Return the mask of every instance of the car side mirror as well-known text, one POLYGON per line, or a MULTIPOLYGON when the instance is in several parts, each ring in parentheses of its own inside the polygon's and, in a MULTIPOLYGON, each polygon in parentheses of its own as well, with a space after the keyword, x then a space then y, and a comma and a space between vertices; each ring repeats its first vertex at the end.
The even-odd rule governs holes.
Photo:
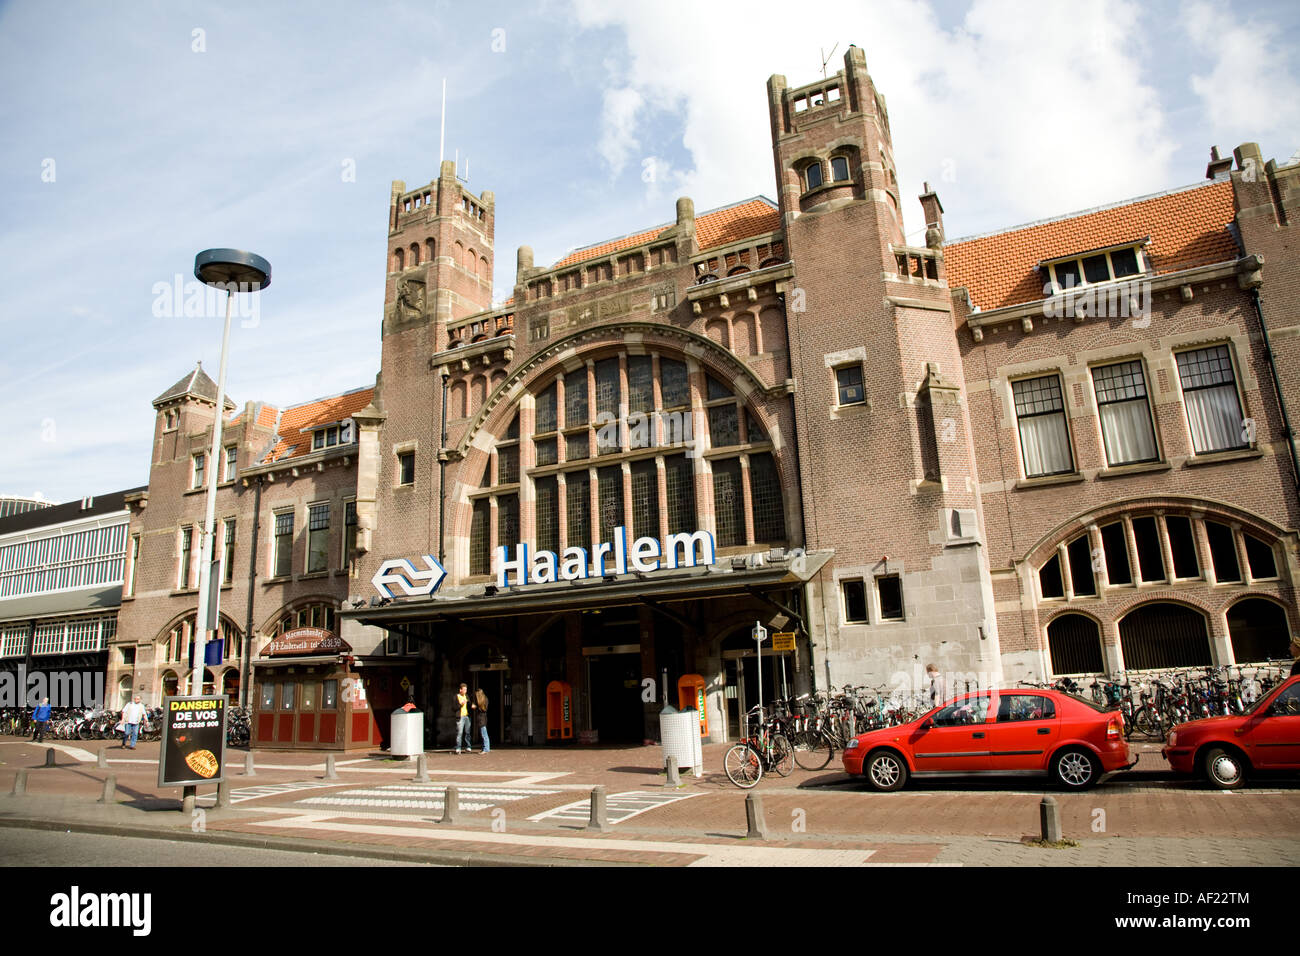
POLYGON ((933 728, 934 724, 932 718, 926 718, 919 727, 924 730, 933 728))

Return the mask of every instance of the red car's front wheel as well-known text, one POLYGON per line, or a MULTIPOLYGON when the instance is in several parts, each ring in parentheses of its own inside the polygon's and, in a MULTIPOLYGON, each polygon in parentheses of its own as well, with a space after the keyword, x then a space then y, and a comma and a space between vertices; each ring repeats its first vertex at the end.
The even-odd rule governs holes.
POLYGON ((1213 787, 1226 790, 1238 789, 1244 785, 1246 777, 1246 764, 1241 755, 1221 747, 1215 747, 1205 753, 1202 764, 1207 778, 1213 787))
POLYGON ((908 777, 908 769, 902 757, 894 751, 880 750, 869 755, 863 765, 864 776, 873 789, 883 792, 898 791, 905 785, 908 777))

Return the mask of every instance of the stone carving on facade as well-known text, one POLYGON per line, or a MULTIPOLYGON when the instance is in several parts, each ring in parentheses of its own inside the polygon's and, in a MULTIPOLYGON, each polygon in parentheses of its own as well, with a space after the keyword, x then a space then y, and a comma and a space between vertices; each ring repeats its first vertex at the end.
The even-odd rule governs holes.
POLYGON ((417 318, 425 313, 425 283, 421 280, 409 277, 402 277, 397 280, 396 294, 394 308, 394 317, 398 320, 417 318))

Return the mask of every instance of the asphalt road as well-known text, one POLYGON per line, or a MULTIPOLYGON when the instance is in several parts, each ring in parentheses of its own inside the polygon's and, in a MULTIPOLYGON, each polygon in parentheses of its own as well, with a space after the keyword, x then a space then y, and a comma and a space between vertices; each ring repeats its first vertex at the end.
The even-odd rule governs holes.
POLYGON ((118 867, 175 867, 232 866, 244 868, 291 867, 396 867, 410 864, 371 858, 297 852, 122 836, 7 828, 0 828, 0 858, 5 866, 118 867))

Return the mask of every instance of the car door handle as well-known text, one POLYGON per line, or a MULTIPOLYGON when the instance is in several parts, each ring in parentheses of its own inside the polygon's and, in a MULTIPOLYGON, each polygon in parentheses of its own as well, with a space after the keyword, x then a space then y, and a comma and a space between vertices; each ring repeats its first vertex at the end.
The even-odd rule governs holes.
POLYGON ((977 739, 981 739, 985 738, 985 732, 974 732, 972 736, 977 739))
POLYGON ((1050 728, 1037 728, 1037 735, 1048 735, 1050 732, 1050 728))

